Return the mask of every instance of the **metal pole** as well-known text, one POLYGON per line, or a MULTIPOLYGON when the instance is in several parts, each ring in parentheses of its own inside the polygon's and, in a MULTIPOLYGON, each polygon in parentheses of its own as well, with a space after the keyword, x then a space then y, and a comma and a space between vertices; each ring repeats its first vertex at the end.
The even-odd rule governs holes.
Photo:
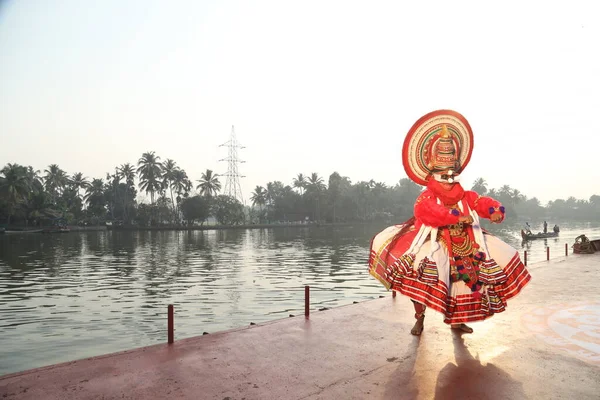
POLYGON ((524 265, 527 266, 527 251, 524 251, 524 265))
POLYGON ((168 343, 170 344, 174 343, 174 310, 173 305, 168 305, 168 343))
POLYGON ((305 288, 305 317, 308 318, 309 316, 309 309, 310 303, 309 296, 310 289, 308 285, 306 285, 305 288))
POLYGON ((568 256, 568 245, 569 244, 565 243, 565 256, 568 256))
POLYGON ((547 252, 546 250, 547 254, 547 259, 549 262, 550 256, 550 249, 551 248, 547 247, 547 252))

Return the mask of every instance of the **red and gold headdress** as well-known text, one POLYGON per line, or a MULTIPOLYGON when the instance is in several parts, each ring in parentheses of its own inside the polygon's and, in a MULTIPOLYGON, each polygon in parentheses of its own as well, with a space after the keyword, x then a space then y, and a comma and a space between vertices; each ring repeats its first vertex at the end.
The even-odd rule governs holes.
POLYGON ((421 185, 427 185, 427 177, 431 174, 449 169, 458 174, 465 168, 470 159, 473 147, 473 136, 471 128, 467 120, 460 114, 451 110, 438 110, 429 113, 419 119, 408 132, 404 142, 402 155, 404 168, 410 179, 421 185))

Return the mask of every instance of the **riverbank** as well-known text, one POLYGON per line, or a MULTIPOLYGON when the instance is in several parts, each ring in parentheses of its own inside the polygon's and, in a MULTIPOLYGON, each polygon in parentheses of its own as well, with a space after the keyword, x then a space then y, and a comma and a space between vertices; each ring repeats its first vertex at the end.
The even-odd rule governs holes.
MULTIPOLYGON (((461 335, 450 330, 443 322, 440 314, 429 311, 422 336, 410 336, 414 313, 409 300, 401 296, 372 300, 319 312, 312 308, 309 319, 302 316, 176 341, 173 345, 163 344, 30 370, 0 377, 0 395, 10 399, 176 398, 193 399, 295 399, 372 398, 376 399, 531 398, 564 398, 595 399, 600 389, 600 349, 594 334, 600 327, 600 302, 589 294, 595 293, 600 269, 600 255, 571 255, 529 266, 533 280, 518 297, 509 302, 507 310, 484 322, 473 324, 476 333, 461 335), (565 275, 564 271, 579 271, 565 275)), ((177 307, 174 324, 177 329, 177 307)))
POLYGON ((16 227, 0 228, 0 233, 7 234, 20 234, 43 233, 54 233, 79 232, 102 231, 106 231, 108 226, 68 226, 66 232, 57 230, 55 226, 42 226, 40 227, 16 227))

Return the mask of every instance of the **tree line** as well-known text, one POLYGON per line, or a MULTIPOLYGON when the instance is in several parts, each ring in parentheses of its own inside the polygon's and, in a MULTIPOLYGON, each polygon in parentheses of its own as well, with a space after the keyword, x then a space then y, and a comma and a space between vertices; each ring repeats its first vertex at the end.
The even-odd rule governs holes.
MULTIPOLYGON (((292 222, 357 222, 380 221, 400 222, 411 217, 414 203, 422 188, 406 178, 391 186, 373 180, 354 182, 334 171, 326 180, 315 172, 308 175, 300 173, 287 184, 280 181, 273 181, 253 189, 248 207, 238 200, 221 193, 220 177, 209 168, 194 182, 171 158, 162 162, 155 152, 145 152, 135 165, 127 163, 118 166, 103 178, 88 179, 80 172, 69 175, 56 164, 49 165, 42 173, 32 167, 9 163, 0 170, 0 225, 46 225, 61 221, 68 224, 102 224, 107 223, 146 226, 202 224, 211 217, 221 225, 292 222), (149 195, 150 203, 139 201, 138 193, 149 195)), ((473 182, 471 189, 500 200, 509 211, 508 218, 596 219, 600 219, 600 196, 594 194, 587 200, 572 198, 553 200, 544 205, 535 197, 530 198, 508 185, 491 189, 482 177, 473 182)))

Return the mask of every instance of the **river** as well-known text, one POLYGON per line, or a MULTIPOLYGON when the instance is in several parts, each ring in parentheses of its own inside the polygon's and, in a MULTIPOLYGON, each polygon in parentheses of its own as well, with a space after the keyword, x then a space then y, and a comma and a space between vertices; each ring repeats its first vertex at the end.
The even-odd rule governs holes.
MULTIPOLYGON (((175 304, 175 339, 199 335, 287 317, 304 313, 304 285, 311 285, 311 309, 330 308, 389 294, 367 271, 368 248, 371 237, 386 226, 380 225, 357 225, 352 226, 203 231, 75 232, 63 234, 7 234, 0 237, 0 375, 55 363, 165 342, 167 304, 175 304)), ((518 226, 504 225, 490 227, 493 231, 520 251, 527 250, 530 263, 546 260, 546 246, 550 247, 551 257, 564 256, 565 243, 572 244, 576 236, 585 232, 590 238, 600 238, 600 224, 562 224, 559 238, 521 243, 518 226)))

